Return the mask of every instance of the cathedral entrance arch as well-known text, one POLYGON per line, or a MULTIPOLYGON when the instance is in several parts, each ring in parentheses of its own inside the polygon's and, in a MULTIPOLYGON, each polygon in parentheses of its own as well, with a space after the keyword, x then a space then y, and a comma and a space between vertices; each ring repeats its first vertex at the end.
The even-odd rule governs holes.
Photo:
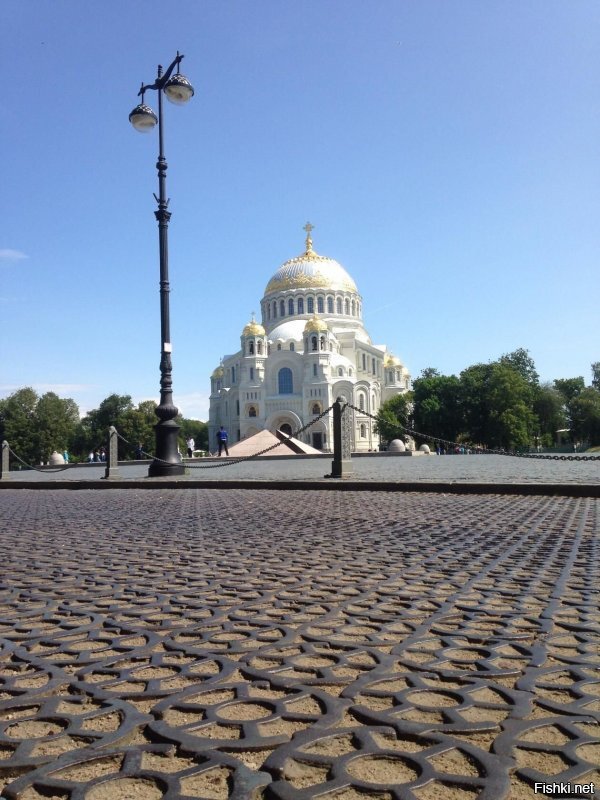
POLYGON ((265 428, 273 433, 280 429, 289 435, 294 435, 296 431, 303 427, 303 423, 299 416, 294 412, 289 410, 277 411, 271 414, 266 421, 265 428))

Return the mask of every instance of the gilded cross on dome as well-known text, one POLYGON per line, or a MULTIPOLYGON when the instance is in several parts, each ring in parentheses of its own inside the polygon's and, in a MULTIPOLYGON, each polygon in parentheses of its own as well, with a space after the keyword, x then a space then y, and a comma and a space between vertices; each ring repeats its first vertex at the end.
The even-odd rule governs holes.
POLYGON ((312 252, 312 242, 311 233, 314 227, 310 222, 307 222, 303 229, 306 231, 306 252, 308 253, 312 252))

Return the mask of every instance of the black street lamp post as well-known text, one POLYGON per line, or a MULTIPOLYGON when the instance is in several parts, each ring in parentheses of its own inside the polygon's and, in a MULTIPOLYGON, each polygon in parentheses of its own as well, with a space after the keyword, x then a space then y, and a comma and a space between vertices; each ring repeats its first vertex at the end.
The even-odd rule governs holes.
POLYGON ((159 207, 154 213, 158 222, 159 236, 161 324, 160 403, 155 410, 159 421, 155 427, 156 437, 155 458, 149 466, 149 477, 181 475, 185 471, 178 452, 177 437, 180 427, 175 420, 178 412, 172 397, 172 349, 170 333, 168 255, 168 225, 171 215, 168 209, 169 200, 166 195, 166 179, 167 163, 164 156, 163 145, 162 92, 174 104, 184 104, 193 97, 194 91, 189 81, 179 73, 179 65, 184 56, 178 54, 163 75, 162 66, 158 66, 156 82, 142 86, 139 92, 141 103, 135 107, 128 117, 131 123, 139 132, 150 132, 158 122, 159 134, 159 153, 157 165, 159 184, 159 194, 155 198, 159 207), (156 90, 158 94, 158 118, 149 106, 144 104, 144 95, 147 90, 156 90), (176 66, 177 73, 172 75, 176 66))

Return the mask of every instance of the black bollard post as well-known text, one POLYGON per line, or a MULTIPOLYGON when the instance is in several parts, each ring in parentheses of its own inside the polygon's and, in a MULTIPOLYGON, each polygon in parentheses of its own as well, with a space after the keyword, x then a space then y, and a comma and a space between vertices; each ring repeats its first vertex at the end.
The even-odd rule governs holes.
POLYGON ((353 474, 351 456, 351 448, 352 444, 351 427, 352 423, 350 415, 347 411, 347 402, 342 398, 338 398, 333 405, 334 458, 332 462, 332 467, 331 478, 342 478, 349 477, 353 474))

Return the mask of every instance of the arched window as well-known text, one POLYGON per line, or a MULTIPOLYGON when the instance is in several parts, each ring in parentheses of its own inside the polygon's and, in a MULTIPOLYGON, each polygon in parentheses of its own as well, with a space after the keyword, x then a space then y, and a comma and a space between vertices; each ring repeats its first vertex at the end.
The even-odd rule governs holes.
POLYGON ((277 317, 277 305, 276 301, 273 301, 273 318, 276 319, 277 317))
POLYGON ((332 297, 328 297, 327 300, 327 311, 329 314, 333 314, 334 310, 334 302, 332 297))
POLYGON ((346 298, 344 302, 344 313, 347 315, 349 315, 350 311, 350 307, 348 298, 346 298))
POLYGON ((313 352, 318 350, 318 341, 316 336, 312 336, 311 339, 311 349, 313 352))
POLYGON ((314 415, 316 415, 320 414, 321 408, 320 410, 320 405, 317 403, 315 403, 312 407, 312 412, 310 412, 314 415))
POLYGON ((295 346, 294 342, 290 342, 290 346, 289 347, 290 351, 295 351, 295 346))
POLYGON ((366 438, 366 426, 365 424, 361 424, 360 427, 360 437, 362 438, 366 438))
POLYGON ((325 338, 326 337, 322 336, 320 338, 320 348, 321 350, 325 350, 325 338))
POLYGON ((314 313, 314 298, 309 296, 307 299, 307 313, 311 314, 314 313))
POLYGON ((294 315, 294 302, 292 298, 291 297, 288 301, 288 315, 290 316, 294 315))
POLYGON ((248 344, 248 350, 250 355, 253 355, 254 353, 254 342, 252 341, 251 340, 248 344))
POLYGON ((293 432, 292 431, 291 425, 287 423, 282 424, 280 427, 281 432, 285 434, 290 437, 291 437, 293 432))
POLYGON ((250 381, 253 381, 254 379, 254 368, 252 367, 250 367, 249 372, 249 377, 250 381))
POLYGON ((277 350, 280 351, 282 350, 282 346, 281 343, 278 343, 277 346, 277 350))
POLYGON ((236 413, 239 417, 240 410, 240 407, 239 400, 236 400, 236 413))
POLYGON ((338 367, 338 376, 343 378, 344 372, 342 367, 338 367))
POLYGON ((282 298, 282 300, 280 300, 280 316, 283 317, 285 316, 285 302, 282 298))
POLYGON ((315 362, 313 365, 313 377, 317 377, 317 365, 315 362))
POLYGON ((364 353, 362 353, 362 367, 363 371, 366 371, 367 367, 366 366, 366 354, 364 353))
POLYGON ((324 300, 322 296, 317 297, 317 312, 322 314, 323 312, 324 314, 324 300))
POLYGON ((257 352, 258 354, 262 354, 262 342, 258 341, 260 342, 257 342, 257 352))
POLYGON ((355 303, 354 298, 351 302, 351 315, 354 316, 355 316, 355 303))
POLYGON ((251 417, 256 417, 257 415, 256 409, 254 406, 250 406, 250 407, 248 411, 248 416, 251 417))
POLYGON ((376 362, 375 358, 372 358, 372 372, 374 376, 376 373, 376 362))
POLYGON ((303 314, 304 312, 304 299, 302 298, 298 298, 297 303, 297 313, 299 314, 303 314))
POLYGON ((365 411, 365 397, 363 393, 359 393, 359 407, 361 411, 365 411))
POLYGON ((291 369, 287 367, 283 367, 285 368, 280 369, 278 375, 278 384, 279 394, 293 394, 293 377, 291 369))
POLYGON ((336 310, 337 314, 342 314, 342 300, 339 296, 336 300, 336 310))
POLYGON ((353 372, 352 368, 349 368, 349 377, 352 377, 353 376, 353 372))
POLYGON ((231 380, 232 384, 234 384, 236 375, 235 374, 235 367, 232 367, 231 370, 231 380))
POLYGON ((270 304, 267 304, 267 317, 270 321, 271 315, 271 309, 270 304))

